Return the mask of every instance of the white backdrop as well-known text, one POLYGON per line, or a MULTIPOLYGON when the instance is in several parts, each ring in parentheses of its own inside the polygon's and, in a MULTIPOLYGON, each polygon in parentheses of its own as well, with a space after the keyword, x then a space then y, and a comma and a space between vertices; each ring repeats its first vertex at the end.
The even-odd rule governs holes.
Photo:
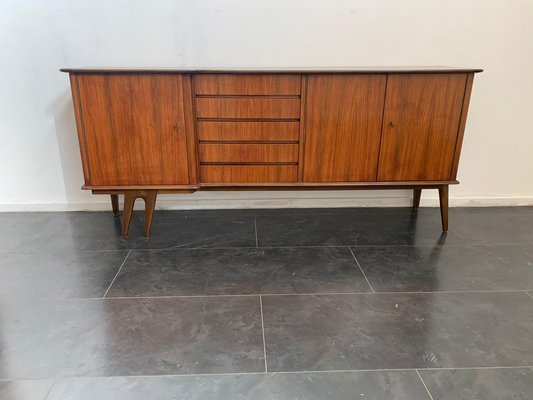
MULTIPOLYGON (((476 76, 459 172, 460 185, 451 188, 451 205, 533 204, 533 0, 355 0, 351 1, 333 0, 198 0, 194 1, 146 0, 0 0, 0 210, 100 209, 109 207, 107 197, 95 196, 80 190, 82 176, 67 74, 57 72, 63 66, 245 67, 322 66, 412 66, 441 65, 485 68, 485 72, 476 76)), ((406 205, 410 195, 408 191, 339 192, 203 192, 180 197, 162 196, 158 207, 232 207, 406 205)), ((434 205, 436 193, 427 192, 421 204, 434 205)))

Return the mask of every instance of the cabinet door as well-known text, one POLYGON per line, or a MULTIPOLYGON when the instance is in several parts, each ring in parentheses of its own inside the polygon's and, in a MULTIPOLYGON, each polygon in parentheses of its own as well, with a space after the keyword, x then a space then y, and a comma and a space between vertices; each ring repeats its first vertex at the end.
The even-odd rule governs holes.
POLYGON ((309 75, 307 90, 304 166, 303 178, 305 182, 332 182, 375 181, 376 178, 386 79, 385 75, 325 74, 323 75, 309 75))
POLYGON ((467 76, 466 74, 391 74, 388 78, 378 176, 378 181, 438 181, 450 179, 467 76))
POLYGON ((177 74, 82 74, 77 76, 77 86, 83 130, 82 135, 86 154, 89 184, 95 186, 189 184, 188 163, 186 141, 182 76, 177 74))

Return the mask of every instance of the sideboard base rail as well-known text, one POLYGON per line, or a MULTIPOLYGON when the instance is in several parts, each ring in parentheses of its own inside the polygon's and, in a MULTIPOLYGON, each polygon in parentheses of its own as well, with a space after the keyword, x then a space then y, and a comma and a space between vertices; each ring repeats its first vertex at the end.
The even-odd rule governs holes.
MULTIPOLYGON (((159 193, 177 193, 181 194, 192 193, 196 190, 184 189, 176 189, 174 190, 166 188, 161 190, 148 187, 144 189, 93 189, 92 194, 110 195, 114 216, 119 216, 119 195, 124 195, 124 206, 122 226, 122 238, 127 239, 135 200, 139 198, 143 199, 145 203, 144 232, 146 238, 150 237, 151 228, 157 195, 159 193)), ((442 229, 443 233, 447 233, 448 229, 449 191, 449 183, 441 184, 408 185, 403 183, 400 185, 396 184, 388 185, 362 185, 347 187, 336 187, 340 189, 413 189, 413 197, 412 207, 415 212, 419 207, 422 189, 438 189, 439 195, 442 229)), ((205 187, 201 189, 214 190, 223 190, 228 188, 222 187, 205 187)), ((248 190, 252 190, 254 187, 239 187, 236 189, 248 190)), ((272 187, 271 189, 286 190, 286 187, 272 187)), ((312 189, 313 187, 306 186, 298 188, 303 189, 312 189)))

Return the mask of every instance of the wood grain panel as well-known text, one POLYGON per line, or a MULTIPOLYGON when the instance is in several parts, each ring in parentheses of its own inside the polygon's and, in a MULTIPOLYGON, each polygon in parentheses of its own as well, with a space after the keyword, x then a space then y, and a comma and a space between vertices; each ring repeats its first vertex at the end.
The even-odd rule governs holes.
POLYGON ((185 121, 183 107, 182 78, 179 74, 164 75, 124 74, 82 74, 77 77, 79 94, 79 102, 86 144, 87 160, 91 173, 90 184, 94 186, 105 185, 146 185, 169 184, 188 184, 189 179, 186 138, 184 129, 185 121), (177 123, 179 128, 175 129, 177 123))
POLYGON ((194 79, 195 89, 195 94, 239 95, 299 95, 301 76, 296 74, 197 74, 194 79))
POLYGON ((307 92, 304 162, 303 182, 334 182, 373 181, 376 177, 386 79, 386 75, 332 75, 313 75, 308 77, 307 92))
POLYGON ((298 144, 268 144, 264 143, 258 144, 221 144, 201 143, 199 146, 199 152, 200 162, 223 163, 296 163, 298 160, 298 144))
POLYGON ((195 126, 194 101, 194 96, 192 86, 192 76, 189 74, 182 75, 183 87, 183 101, 184 105, 185 127, 184 125, 186 135, 189 176, 190 183, 194 183, 198 182, 198 164, 197 143, 197 139, 195 126))
POLYGON ((299 118, 300 110, 300 98, 271 98, 249 97, 236 98, 232 97, 226 98, 213 98, 210 97, 206 98, 196 98, 197 118, 244 119, 248 118, 257 119, 295 119, 299 118))
POLYGON ((379 164, 378 181, 450 180, 450 178, 466 82, 467 74, 417 74, 407 75, 391 74, 388 79, 379 164))
POLYGON ((451 180, 456 180, 462 146, 468 111, 472 88, 473 84, 474 74, 468 74, 463 100, 461 116, 459 127, 458 135, 455 147, 455 152, 453 161, 452 170, 450 177, 451 180))
POLYGON ((208 141, 298 141, 299 122, 295 121, 201 121, 197 121, 197 132, 199 140, 208 141))
POLYGON ((305 131, 306 125, 307 94, 308 80, 308 74, 302 76, 301 89, 300 115, 299 146, 299 154, 298 177, 298 182, 303 182, 304 160, 305 141, 306 135, 305 131))
POLYGON ((90 184, 91 181, 90 176, 91 176, 89 167, 87 151, 87 146, 85 134, 84 129, 82 113, 81 108, 81 103, 79 98, 79 94, 78 77, 76 74, 70 74, 69 79, 70 77, 71 90, 77 130, 82 166, 84 177, 84 185, 90 184))
POLYGON ((200 178, 202 183, 289 183, 296 182, 297 178, 297 166, 287 165, 204 165, 200 167, 200 178))

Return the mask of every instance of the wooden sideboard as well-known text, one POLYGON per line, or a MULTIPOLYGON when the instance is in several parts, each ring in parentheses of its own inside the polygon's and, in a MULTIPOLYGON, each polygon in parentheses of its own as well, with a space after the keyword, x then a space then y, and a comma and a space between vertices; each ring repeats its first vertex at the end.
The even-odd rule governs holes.
POLYGON ((110 194, 114 213, 118 216, 118 194, 124 194, 123 236, 127 237, 135 198, 145 199, 145 235, 149 237, 157 193, 191 193, 197 190, 290 189, 413 189, 413 207, 418 208, 422 189, 439 189, 443 232, 448 230, 448 185, 455 184, 474 74, 483 70, 456 68, 384 68, 255 70, 85 69, 64 68, 60 71, 69 72, 85 183, 83 187, 97 194, 110 194))

